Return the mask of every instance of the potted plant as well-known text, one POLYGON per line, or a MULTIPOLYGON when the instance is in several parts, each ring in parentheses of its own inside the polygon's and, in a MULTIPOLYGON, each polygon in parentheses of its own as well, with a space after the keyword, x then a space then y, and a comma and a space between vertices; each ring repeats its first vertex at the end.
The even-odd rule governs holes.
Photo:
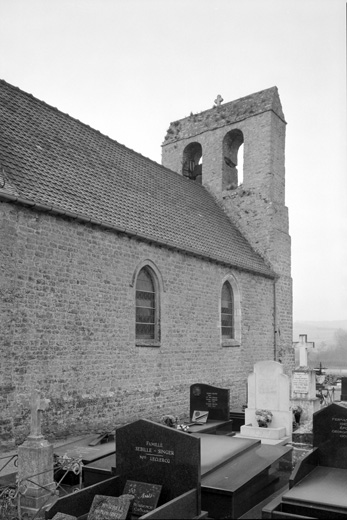
POLYGON ((267 428, 269 423, 271 423, 273 415, 271 411, 263 409, 259 409, 255 411, 256 417, 256 419, 259 427, 267 428))

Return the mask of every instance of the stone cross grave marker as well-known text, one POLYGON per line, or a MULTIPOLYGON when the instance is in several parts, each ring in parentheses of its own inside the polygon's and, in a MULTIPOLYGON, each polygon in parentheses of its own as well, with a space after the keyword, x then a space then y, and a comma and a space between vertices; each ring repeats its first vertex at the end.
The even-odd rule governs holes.
POLYGON ((299 342, 293 342, 294 347, 298 346, 299 350, 299 366, 306 367, 308 366, 308 360, 307 351, 308 347, 312 346, 314 349, 315 343, 313 342, 307 342, 307 335, 303 334, 299 336, 299 342))
POLYGON ((223 101, 223 99, 221 95, 219 94, 218 94, 214 102, 216 106, 220 106, 223 101))
POLYGON ((41 426, 41 419, 42 411, 44 411, 48 408, 50 401, 49 399, 41 399, 40 392, 36 389, 32 390, 30 401, 29 399, 25 399, 22 401, 25 406, 29 406, 31 410, 31 421, 30 438, 42 437, 41 426))

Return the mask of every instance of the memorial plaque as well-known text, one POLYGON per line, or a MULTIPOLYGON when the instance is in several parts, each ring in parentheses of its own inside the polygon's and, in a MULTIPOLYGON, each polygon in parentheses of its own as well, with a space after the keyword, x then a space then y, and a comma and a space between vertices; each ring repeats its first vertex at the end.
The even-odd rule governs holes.
POLYGON ((228 421, 230 417, 230 390, 212 386, 210 385, 196 383, 190 387, 190 417, 191 419, 195 410, 204 411, 209 411, 209 420, 220 420, 228 421))
POLYGON ((206 424, 206 423, 208 419, 209 412, 195 410, 193 413, 192 418, 192 422, 199 424, 206 424))
POLYGON ((130 495, 123 495, 119 497, 113 497, 101 495, 95 495, 90 511, 88 515, 88 520, 126 520, 129 510, 132 501, 134 497, 130 495))
POLYGON ((320 465, 339 468, 347 469, 347 407, 334 403, 326 407, 313 414, 313 446, 319 448, 320 452, 320 465))
POLYGON ((128 480, 125 485, 124 492, 125 494, 129 494, 134 496, 134 502, 132 508, 132 514, 140 516, 145 514, 151 511, 156 508, 159 498, 161 492, 162 486, 160 485, 128 480))
POLYGON ((293 387, 293 393, 295 393, 304 394, 309 393, 309 374, 304 372, 294 372, 292 381, 293 387))
POLYGON ((145 419, 141 419, 133 423, 116 429, 116 443, 117 447, 116 458, 117 473, 124 475, 130 480, 162 485, 162 491, 160 499, 161 503, 165 503, 191 490, 200 488, 200 469, 201 465, 200 446, 200 439, 194 437, 189 434, 145 419))

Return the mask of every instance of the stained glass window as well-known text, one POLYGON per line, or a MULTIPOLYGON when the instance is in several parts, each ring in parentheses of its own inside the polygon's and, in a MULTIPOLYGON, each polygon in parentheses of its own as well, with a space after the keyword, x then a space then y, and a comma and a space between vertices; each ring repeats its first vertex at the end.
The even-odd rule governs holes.
POLYGON ((156 339, 156 300, 155 287, 152 276, 148 268, 142 268, 138 275, 136 285, 136 339, 156 339))
POLYGON ((234 305, 232 288, 228 282, 225 282, 222 289, 221 308, 221 319, 222 339, 234 339, 234 305))

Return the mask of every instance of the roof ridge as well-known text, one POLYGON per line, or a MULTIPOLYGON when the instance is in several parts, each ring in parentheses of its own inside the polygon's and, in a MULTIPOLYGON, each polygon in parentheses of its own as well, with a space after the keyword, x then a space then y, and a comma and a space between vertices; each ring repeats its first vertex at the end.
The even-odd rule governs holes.
POLYGON ((32 94, 25 91, 16 86, 9 83, 4 79, 0 78, 0 82, 3 83, 10 88, 18 91, 22 94, 33 99, 37 102, 45 106, 50 109, 55 111, 64 116, 76 122, 95 133, 114 143, 139 156, 144 159, 149 161, 161 167, 170 172, 180 176, 181 177, 178 173, 164 166, 160 163, 121 143, 120 142, 97 129, 92 127, 88 124, 71 115, 66 112, 61 111, 60 109, 38 98, 32 94))
MULTIPOLYGON (((227 107, 229 106, 248 99, 251 98, 255 98, 266 92, 268 92, 272 91, 277 94, 278 100, 279 98, 278 91, 278 87, 277 86, 273 86, 266 89, 261 90, 257 92, 243 96, 234 100, 232 100, 220 105, 221 108, 227 107)), ((211 110, 218 109, 218 108, 215 104, 213 107, 192 114, 196 116, 201 115, 201 116, 211 111, 211 110)), ((177 121, 183 121, 191 118, 191 114, 187 116, 176 120, 170 123, 171 124, 177 121)), ((275 99, 272 99, 272 105, 274 100, 275 99)), ((284 117, 283 113, 282 116, 284 117)))
POLYGON ((195 182, 129 148, 99 131, 12 85, 0 79, 1 99, 4 111, 4 131, 0 141, 1 159, 8 180, 16 189, 7 194, 7 199, 32 206, 47 208, 54 207, 56 212, 68 216, 80 216, 95 223, 105 223, 118 229, 131 230, 134 235, 148 237, 162 243, 170 243, 180 250, 196 250, 204 257, 223 259, 227 264, 264 275, 272 272, 260 254, 251 247, 250 243, 224 211, 206 187, 195 182))

